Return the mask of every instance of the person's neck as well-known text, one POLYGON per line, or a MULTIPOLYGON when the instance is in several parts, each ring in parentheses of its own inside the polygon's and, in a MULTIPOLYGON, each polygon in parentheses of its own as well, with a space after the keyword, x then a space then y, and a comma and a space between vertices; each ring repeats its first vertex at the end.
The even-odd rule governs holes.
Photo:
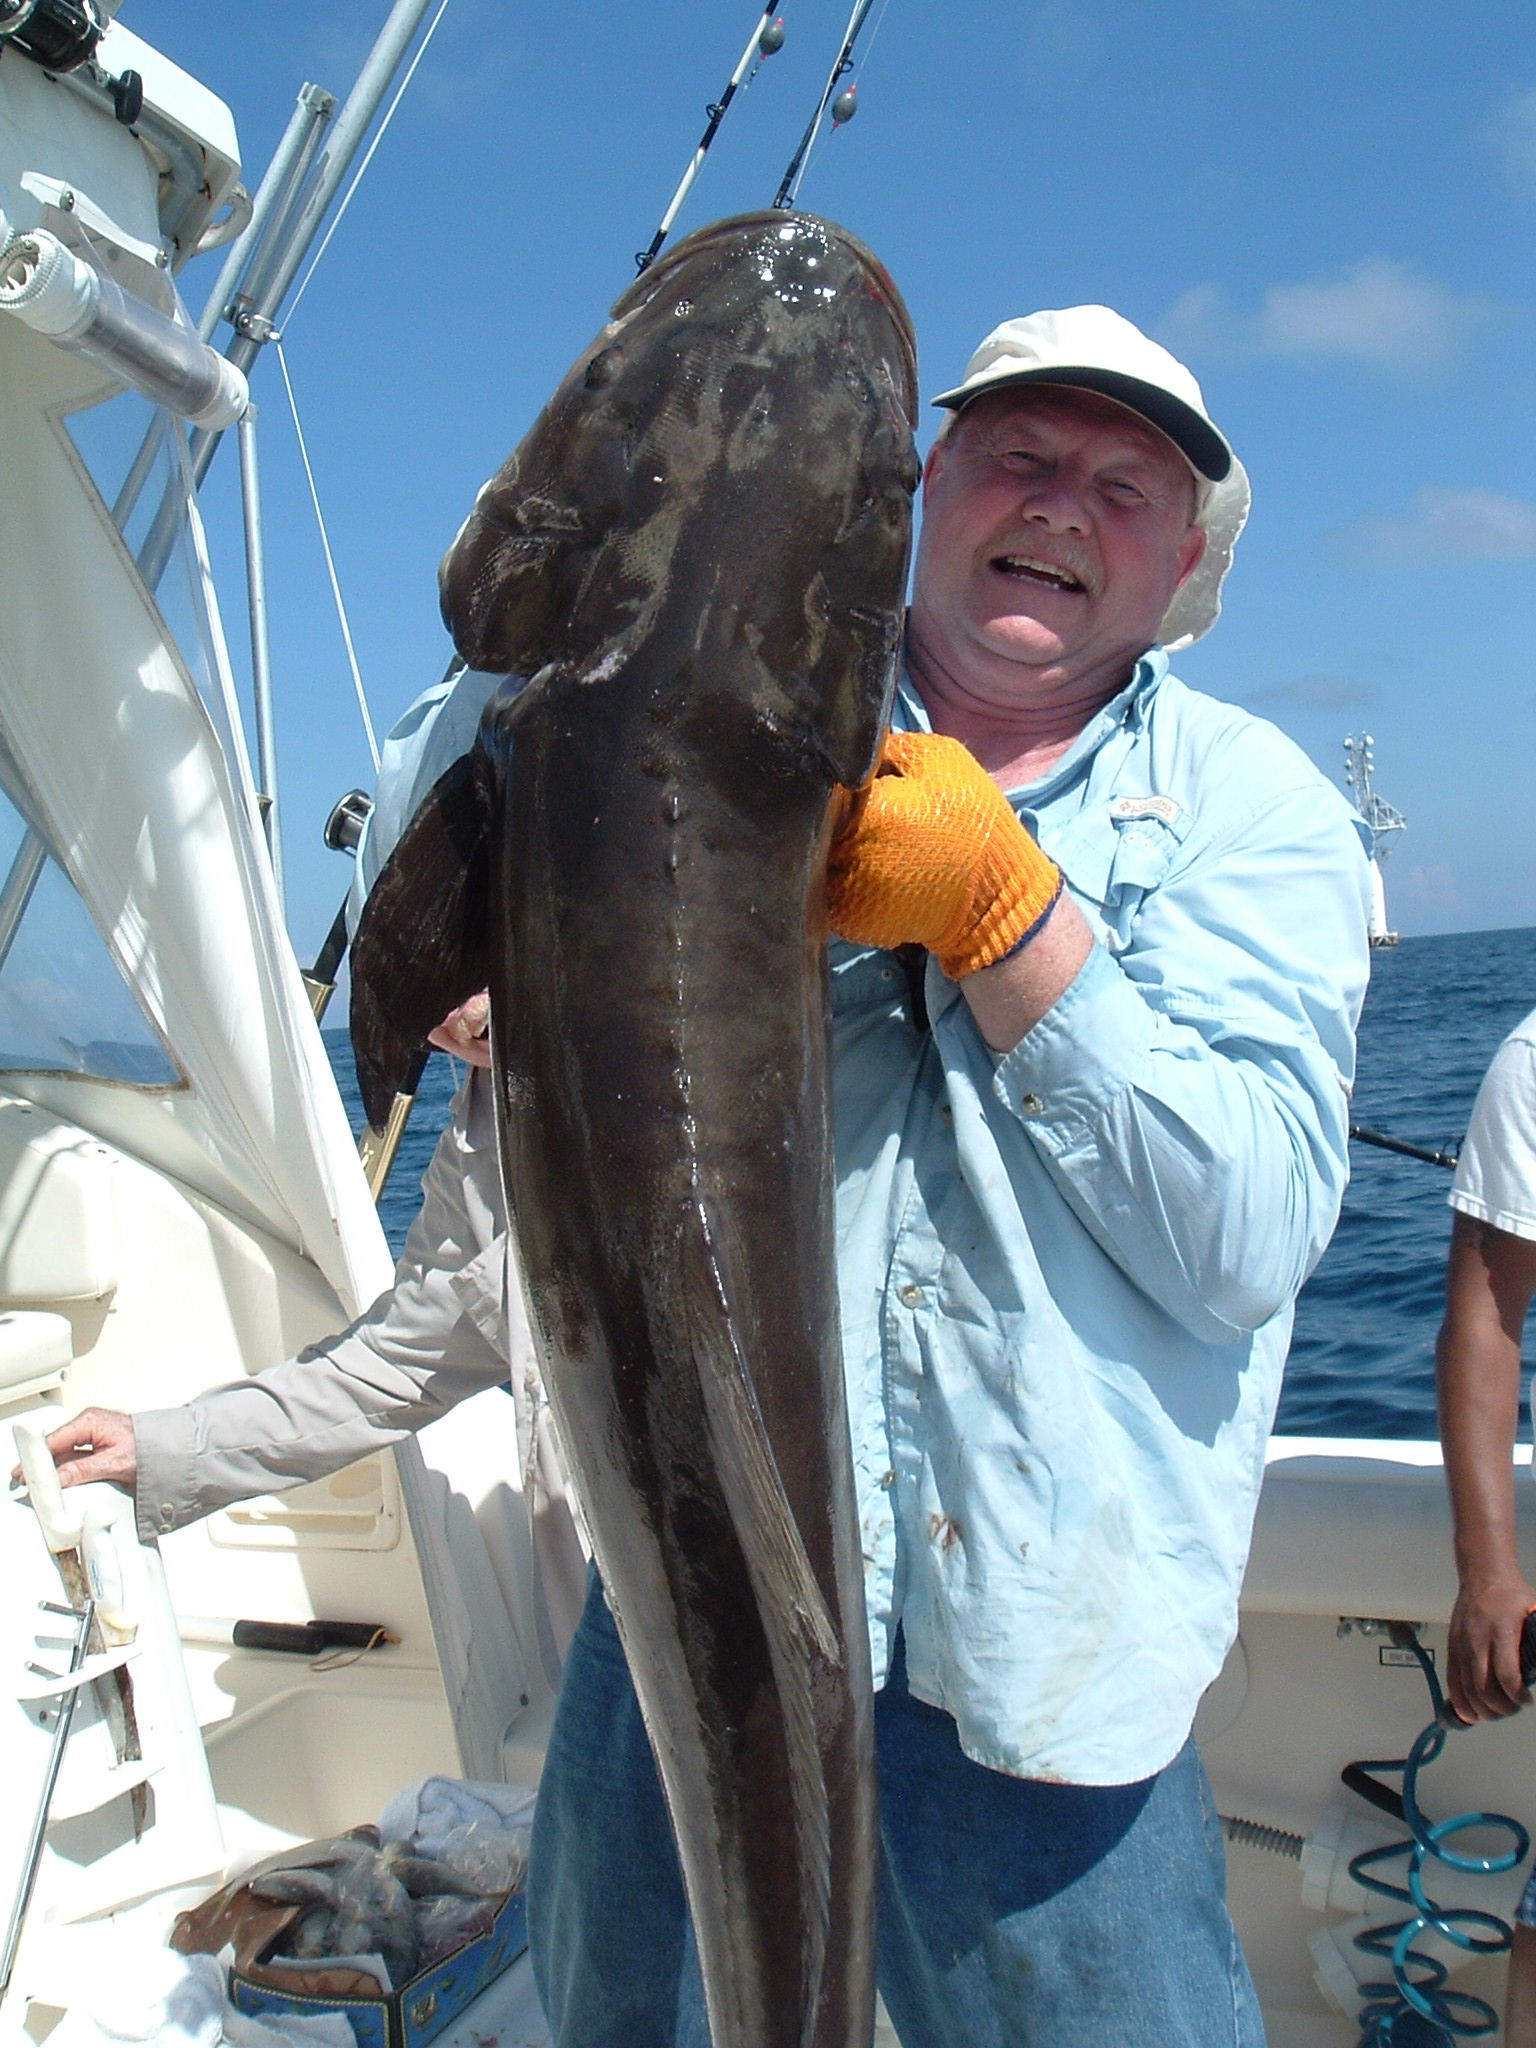
POLYGON ((1096 675, 1027 697, 1020 692, 1017 670, 1000 662, 998 676, 988 676, 951 658, 922 631, 920 622, 909 617, 906 666, 936 732, 961 740, 1002 787, 1020 787, 1042 777, 1069 749, 1097 712, 1128 683, 1135 664, 1116 676, 1096 675))

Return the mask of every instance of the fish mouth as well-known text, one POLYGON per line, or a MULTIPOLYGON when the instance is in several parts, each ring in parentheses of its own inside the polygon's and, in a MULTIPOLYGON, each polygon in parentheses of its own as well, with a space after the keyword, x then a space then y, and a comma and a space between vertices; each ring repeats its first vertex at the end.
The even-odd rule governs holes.
POLYGON ((1088 582, 1073 570, 1061 564, 1030 553, 1009 550, 992 556, 988 564, 992 570, 1011 579, 1072 596, 1090 595, 1088 582))

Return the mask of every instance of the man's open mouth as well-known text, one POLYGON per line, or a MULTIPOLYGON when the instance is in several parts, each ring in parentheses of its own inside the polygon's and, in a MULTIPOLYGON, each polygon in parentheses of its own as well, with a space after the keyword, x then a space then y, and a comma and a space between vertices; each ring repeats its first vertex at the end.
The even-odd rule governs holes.
POLYGON ((1047 588, 1074 594, 1086 594, 1086 586, 1082 580, 1061 566, 1025 554, 1007 553, 992 557, 991 566, 1001 573, 1047 588))

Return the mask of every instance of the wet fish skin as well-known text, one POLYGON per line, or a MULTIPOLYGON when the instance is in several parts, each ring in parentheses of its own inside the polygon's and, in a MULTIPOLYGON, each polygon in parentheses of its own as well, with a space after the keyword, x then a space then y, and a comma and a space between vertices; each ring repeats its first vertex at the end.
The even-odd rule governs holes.
POLYGON ((716 2048, 867 2048, 873 2029, 874 1792, 868 1650, 838 1338, 832 1226, 823 878, 833 792, 871 772, 897 667, 910 526, 915 370, 910 325, 886 274, 850 236, 810 217, 770 213, 703 230, 637 281, 478 504, 443 565, 444 612, 467 661, 532 677, 488 706, 475 752, 443 781, 375 887, 354 958, 354 1040, 369 1113, 448 1006, 488 979, 503 1173, 556 1420, 661 1769, 683 1866, 716 2048), (449 960, 434 978, 402 966, 394 935, 418 955, 436 942, 449 960))

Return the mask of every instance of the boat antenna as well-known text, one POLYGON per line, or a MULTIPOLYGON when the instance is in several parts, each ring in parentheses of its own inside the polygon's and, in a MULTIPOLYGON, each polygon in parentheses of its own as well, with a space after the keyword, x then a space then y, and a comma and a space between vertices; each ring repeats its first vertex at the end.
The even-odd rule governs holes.
MULTIPOLYGON (((851 69, 853 47, 875 0, 855 0, 843 42, 806 131, 785 173, 773 202, 776 209, 791 209, 806 165, 808 154, 824 112, 833 100, 839 80, 851 69)), ((836 95, 833 111, 834 124, 839 125, 851 118, 856 108, 856 87, 850 87, 836 95)))
POLYGON ((782 17, 775 17, 774 4, 767 5, 720 99, 706 107, 708 125, 647 249, 636 253, 637 272, 643 273, 655 258, 670 231, 680 209, 696 179, 732 99, 743 82, 750 84, 764 61, 782 47, 785 38, 782 17))

